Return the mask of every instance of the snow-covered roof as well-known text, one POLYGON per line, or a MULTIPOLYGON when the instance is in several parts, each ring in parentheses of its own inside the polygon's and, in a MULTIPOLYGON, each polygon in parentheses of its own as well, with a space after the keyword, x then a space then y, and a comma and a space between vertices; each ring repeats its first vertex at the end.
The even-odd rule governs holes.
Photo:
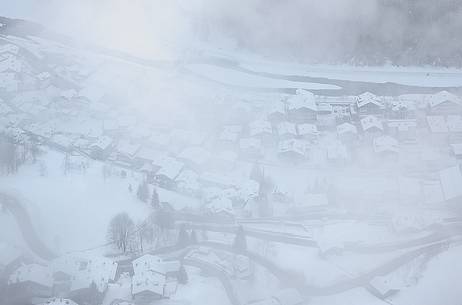
POLYGON ((302 136, 309 135, 318 135, 318 130, 316 125, 314 124, 304 123, 306 124, 298 124, 297 127, 298 135, 302 136))
POLYGON ((296 135, 297 133, 296 129, 296 125, 292 123, 288 122, 282 122, 277 125, 277 129, 278 133, 280 136, 289 135, 296 135))
POLYGON ((251 122, 249 126, 250 136, 257 136, 263 134, 272 134, 272 129, 271 125, 268 121, 264 120, 259 120, 251 122))
POLYGON ((366 131, 370 129, 375 127, 376 128, 383 131, 383 125, 380 119, 375 116, 370 115, 365 117, 360 120, 363 131, 366 131))
POLYGON ((338 135, 343 135, 347 133, 350 133, 357 134, 357 127, 350 123, 346 122, 337 126, 337 131, 338 135))
POLYGON ((180 262, 176 260, 172 261, 163 260, 161 257, 149 254, 146 254, 132 261, 133 268, 135 274, 140 274, 144 272, 149 272, 147 271, 153 272, 164 275, 171 273, 178 272, 181 266, 180 262))
POLYGON ((30 264, 28 265, 22 265, 11 274, 8 281, 8 284, 13 284, 27 282, 33 282, 41 285, 47 287, 53 287, 53 279, 51 271, 48 267, 36 264, 30 264))
POLYGON ((78 305, 77 303, 69 299, 61 298, 53 298, 51 299, 50 299, 44 303, 38 305, 78 305))
POLYGON ((360 108, 368 104, 372 104, 376 105, 380 107, 383 107, 383 105, 380 99, 375 95, 369 92, 366 92, 358 96, 357 100, 357 104, 358 108, 360 108))
POLYGON ((165 277, 157 273, 151 272, 144 272, 136 274, 132 277, 132 294, 135 295, 142 292, 149 291, 155 293, 159 295, 163 295, 164 288, 165 282, 165 277))
POLYGON ((115 279, 118 264, 114 261, 106 257, 94 255, 75 255, 69 254, 56 258, 51 262, 50 266, 53 272, 62 272, 72 276, 73 279, 71 285, 72 290, 75 290, 83 288, 88 288, 90 284, 94 281, 100 291, 103 291, 108 282, 115 279))
POLYGON ((13 72, 19 73, 22 71, 23 65, 22 61, 17 58, 16 56, 12 55, 8 55, 0 60, 0 72, 12 71, 13 72))
POLYGON ((407 131, 417 127, 417 123, 416 120, 388 120, 387 125, 390 127, 397 128, 398 131, 407 131))
POLYGON ((449 130, 445 119, 444 116, 427 116, 426 119, 429 126, 431 132, 434 133, 447 133, 449 130))
POLYGON ((317 111, 318 109, 316 103, 314 94, 308 91, 304 90, 298 89, 295 95, 291 96, 287 101, 289 111, 290 110, 308 109, 313 111, 317 111))
POLYGON ((176 180, 175 179, 179 174, 183 168, 184 164, 171 157, 165 157, 153 163, 157 165, 161 168, 160 169, 156 174, 158 176, 164 176, 172 180, 176 180))
POLYGON ((399 152, 398 141, 392 137, 387 135, 379 137, 375 138, 374 138, 373 142, 374 150, 376 153, 389 152, 399 152))
POLYGON ((440 179, 443 192, 445 200, 449 200, 462 196, 462 174, 459 166, 453 166, 455 167, 450 167, 439 172, 440 179))
POLYGON ((430 96, 429 100, 429 104, 432 108, 437 106, 445 102, 455 103, 453 104, 461 105, 461 101, 459 97, 453 94, 446 91, 442 91, 437 93, 430 96))

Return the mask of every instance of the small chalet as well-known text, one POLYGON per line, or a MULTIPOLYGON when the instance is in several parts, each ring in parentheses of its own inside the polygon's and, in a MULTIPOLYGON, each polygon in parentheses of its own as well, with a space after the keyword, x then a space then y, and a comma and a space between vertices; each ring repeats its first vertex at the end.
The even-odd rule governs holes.
POLYGON ((369 92, 365 92, 357 97, 356 104, 357 109, 358 113, 360 116, 371 115, 379 116, 383 115, 384 110, 385 108, 383 103, 380 99, 380 98, 373 94, 369 92))
POLYGON ((437 93, 430 96, 428 102, 428 110, 430 114, 435 115, 441 115, 460 114, 462 111, 462 103, 461 99, 457 96, 453 94, 446 91, 442 91, 437 93))
POLYGON ((316 122, 318 112, 318 108, 316 103, 314 94, 308 91, 304 90, 298 89, 295 96, 294 95, 287 100, 288 112, 288 117, 291 122, 298 123, 309 123, 316 122))
POLYGON ((52 274, 49 268, 38 264, 30 264, 28 265, 23 265, 13 272, 9 277, 8 284, 7 293, 12 296, 19 296, 25 299, 29 299, 33 297, 38 297, 47 298, 52 296, 53 279, 52 274))
POLYGON ((148 254, 135 259, 132 263, 134 272, 132 280, 132 296, 136 303, 144 303, 148 304, 153 301, 164 298, 168 298, 176 292, 178 284, 178 276, 181 265, 179 261, 164 261, 159 257, 148 254))
POLYGON ((360 121, 362 129, 365 134, 370 134, 375 135, 383 133, 384 129, 384 127, 381 120, 377 117, 372 115, 368 115, 368 116, 363 117, 360 121))

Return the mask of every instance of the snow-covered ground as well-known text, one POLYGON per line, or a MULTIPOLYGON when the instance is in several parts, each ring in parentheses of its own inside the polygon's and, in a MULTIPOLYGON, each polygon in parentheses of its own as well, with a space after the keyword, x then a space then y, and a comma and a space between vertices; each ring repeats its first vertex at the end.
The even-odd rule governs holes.
MULTIPOLYGON (((65 175, 62 165, 64 160, 64 155, 57 152, 49 151, 41 158, 46 166, 46 176, 40 176, 39 163, 24 165, 16 175, 0 177, 0 189, 20 195, 25 202, 33 202, 34 208, 31 215, 40 237, 51 247, 61 252, 74 251, 95 247, 106 243, 106 234, 108 225, 112 217, 120 212, 126 212, 135 220, 145 219, 149 212, 148 206, 137 199, 135 195, 128 192, 128 183, 135 183, 135 179, 130 177, 126 179, 114 176, 103 178, 102 164, 93 160, 85 173, 73 171, 65 175)), ((0 222, 1 230, 11 230, 11 218, 9 222, 0 222)), ((137 184, 133 184, 133 188, 136 190, 137 184)), ((11 236, 10 231, 6 236, 11 236)))

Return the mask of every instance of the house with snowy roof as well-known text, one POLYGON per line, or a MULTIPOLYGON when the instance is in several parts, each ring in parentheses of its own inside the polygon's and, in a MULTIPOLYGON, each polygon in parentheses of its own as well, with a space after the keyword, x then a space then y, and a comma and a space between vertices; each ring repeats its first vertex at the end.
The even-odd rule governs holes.
POLYGON ((149 302, 159 299, 168 298, 176 292, 178 284, 178 276, 181 266, 179 261, 165 261, 159 257, 148 254, 135 259, 132 263, 134 272, 132 279, 131 293, 136 303, 149 302))
POLYGON ((461 98, 454 94, 447 91, 442 91, 437 93, 430 96, 428 100, 428 112, 433 115, 441 115, 460 114, 462 111, 462 102, 461 98))
POLYGON ((117 158, 119 161, 128 162, 132 162, 136 156, 136 155, 141 148, 141 144, 133 142, 128 139, 123 139, 125 140, 121 140, 117 143, 116 150, 117 158))
POLYGON ((390 135, 394 137, 403 143, 409 144, 416 143, 417 139, 417 123, 415 119, 399 119, 395 120, 387 120, 387 129, 390 135))
POLYGON ((72 300, 64 298, 52 298, 43 303, 37 305, 80 305, 78 304, 72 300))
POLYGON ((318 107, 316 103, 314 94, 306 90, 298 89, 296 92, 296 94, 288 98, 287 103, 287 109, 289 121, 296 123, 311 123, 316 122, 317 118, 318 111, 318 107))
POLYGON ((384 131, 384 127, 382 121, 376 116, 371 115, 367 115, 360 120, 360 125, 361 123, 362 130, 365 135, 375 135, 382 134, 384 131))
POLYGON ((365 92, 357 97, 356 104, 357 111, 360 116, 366 116, 370 115, 381 116, 384 114, 384 110, 385 108, 383 103, 380 98, 373 94, 369 92, 365 92))
POLYGON ((108 136, 100 136, 95 142, 90 145, 90 154, 92 158, 100 160, 105 160, 109 156, 111 152, 114 147, 114 142, 112 138, 108 136))
POLYGON ((170 189, 174 187, 176 183, 175 181, 178 176, 184 167, 184 163, 181 162, 173 158, 169 157, 165 157, 161 159, 156 161, 152 162, 160 168, 155 174, 155 180, 158 185, 165 188, 170 189))
POLYGON ((15 296, 19 296, 22 298, 28 299, 32 297, 41 297, 46 298, 51 297, 53 285, 53 279, 51 270, 48 267, 37 264, 30 264, 26 265, 22 265, 9 276, 7 291, 8 295, 15 296))

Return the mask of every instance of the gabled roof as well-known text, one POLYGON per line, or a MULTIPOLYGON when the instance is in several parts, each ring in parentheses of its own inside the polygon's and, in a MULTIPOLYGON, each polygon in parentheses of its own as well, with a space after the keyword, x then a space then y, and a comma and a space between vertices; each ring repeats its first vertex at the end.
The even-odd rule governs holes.
POLYGON ((370 115, 361 119, 361 124, 363 131, 366 131, 374 127, 375 127, 383 131, 383 125, 380 119, 374 116, 370 115))
POLYGON ((288 108, 290 110, 308 109, 313 111, 317 111, 318 109, 316 103, 314 94, 308 91, 304 90, 298 89, 297 94, 292 96, 287 100, 288 108))
POLYGON ((51 270, 47 267, 41 265, 35 264, 31 264, 27 265, 22 265, 11 274, 8 281, 8 285, 26 282, 32 282, 47 287, 53 287, 53 280, 51 270))
POLYGON ((358 96, 357 100, 357 104, 358 108, 360 108, 368 104, 372 104, 376 105, 380 107, 383 107, 383 105, 380 99, 375 95, 369 92, 366 92, 358 96))
POLYGON ((446 91, 442 91, 437 93, 430 96, 429 100, 429 104, 431 108, 435 107, 445 102, 449 102, 454 104, 461 105, 461 99, 457 96, 453 94, 446 91))

